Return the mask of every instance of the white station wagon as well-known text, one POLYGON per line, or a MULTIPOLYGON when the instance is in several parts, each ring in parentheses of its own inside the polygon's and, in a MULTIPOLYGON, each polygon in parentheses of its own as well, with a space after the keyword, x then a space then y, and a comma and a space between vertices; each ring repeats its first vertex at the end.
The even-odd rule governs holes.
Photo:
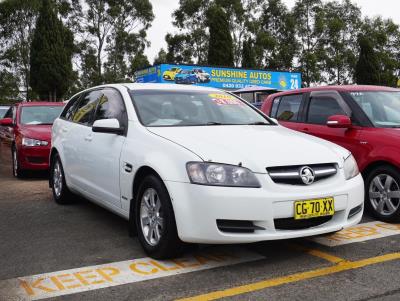
POLYGON ((115 84, 92 88, 73 96, 58 119, 54 123, 52 132, 51 171, 50 183, 56 203, 63 204, 73 201, 73 194, 78 194, 129 220, 131 233, 136 233, 146 253, 156 258, 177 257, 184 249, 185 243, 242 243, 310 236, 337 231, 359 222, 362 216, 364 195, 363 181, 353 157, 349 151, 329 142, 284 128, 244 101, 224 91, 209 88, 163 84, 115 84))

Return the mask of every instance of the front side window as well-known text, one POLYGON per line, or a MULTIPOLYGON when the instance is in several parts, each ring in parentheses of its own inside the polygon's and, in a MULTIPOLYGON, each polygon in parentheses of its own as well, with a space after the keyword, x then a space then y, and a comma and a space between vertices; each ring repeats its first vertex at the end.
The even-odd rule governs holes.
POLYGON ((0 119, 4 117, 5 117, 5 115, 7 112, 9 108, 7 107, 0 107, 0 119))
POLYGON ((72 121, 78 123, 85 125, 90 125, 92 122, 93 117, 97 104, 100 99, 102 95, 101 91, 97 90, 95 90, 86 93, 79 102, 75 111, 72 117, 72 121))
POLYGON ((54 120, 59 116, 63 108, 62 106, 27 106, 21 108, 21 112, 20 123, 26 125, 49 125, 53 124, 54 120))
POLYGON ((369 91, 363 91, 361 92, 350 92, 351 96, 364 112, 373 124, 375 127, 386 128, 400 128, 400 92, 369 91))
POLYGON ((279 104, 276 116, 277 119, 283 121, 297 121, 301 104, 302 100, 302 95, 300 94, 295 94, 297 95, 293 95, 283 96, 279 104))
POLYGON ((320 96, 322 97, 311 97, 310 101, 307 120, 308 123, 325 125, 329 117, 335 115, 347 115, 335 98, 327 97, 320 96))
POLYGON ((230 94, 220 91, 177 91, 155 90, 136 90, 130 92, 134 104, 139 118, 144 126, 195 126, 218 125, 234 125, 257 124, 273 124, 269 120, 238 98, 230 94))
POLYGON ((113 89, 104 89, 101 97, 99 101, 98 107, 96 113, 95 120, 106 119, 112 119, 114 118, 118 120, 122 126, 126 126, 127 119, 127 115, 126 111, 125 106, 119 92, 113 89))
POLYGON ((69 100, 64 109, 60 117, 70 121, 72 120, 73 114, 75 111, 80 98, 81 94, 78 95, 69 100))

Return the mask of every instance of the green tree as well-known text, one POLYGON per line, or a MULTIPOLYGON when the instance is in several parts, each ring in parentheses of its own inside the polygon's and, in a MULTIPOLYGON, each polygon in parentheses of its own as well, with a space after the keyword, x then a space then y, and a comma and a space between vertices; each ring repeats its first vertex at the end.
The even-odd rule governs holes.
POLYGON ((297 43, 295 33, 295 20, 292 14, 281 0, 268 0, 263 6, 259 24, 260 22, 260 30, 257 31, 256 38, 255 50, 257 57, 257 65, 260 67, 266 67, 272 69, 292 69, 293 65, 293 61, 297 48, 297 43))
POLYGON ((130 74, 133 75, 135 71, 145 68, 150 66, 150 64, 147 57, 144 53, 139 53, 132 59, 130 67, 130 74))
POLYGON ((177 34, 173 35, 168 33, 165 38, 167 45, 167 53, 166 58, 168 62, 180 64, 185 63, 189 64, 193 63, 193 48, 191 45, 191 38, 189 34, 177 34))
POLYGON ((347 84, 352 81, 353 73, 357 59, 357 37, 360 31, 361 25, 361 12, 359 8, 349 0, 345 0, 342 2, 327 2, 324 8, 324 28, 322 40, 322 58, 324 65, 324 81, 333 84, 347 84))
POLYGON ((359 39, 359 49, 360 47, 359 57, 355 69, 355 79, 357 84, 374 85, 380 85, 380 73, 379 58, 373 47, 371 40, 365 36, 361 36, 359 39))
POLYGON ((297 58, 298 62, 298 68, 302 73, 304 86, 310 86, 311 83, 317 83, 321 81, 322 77, 323 63, 322 59, 323 55, 322 44, 322 38, 324 30, 324 12, 322 2, 321 0, 297 0, 293 9, 294 17, 296 21, 296 34, 299 45, 297 58))
POLYGON ((208 64, 226 66, 233 66, 233 46, 232 39, 229 28, 229 24, 227 20, 227 15, 223 8, 217 5, 212 5, 209 9, 207 13, 207 25, 208 25, 210 34, 208 50, 208 64))
POLYGON ((159 64, 163 64, 168 62, 167 58, 167 54, 163 48, 161 48, 157 55, 154 59, 154 61, 153 65, 159 64))
POLYGON ((255 54, 254 47, 254 43, 252 39, 250 38, 249 38, 243 42, 242 51, 242 67, 245 68, 253 68, 257 67, 255 54))
POLYGON ((72 33, 66 28, 58 18, 52 0, 43 0, 32 41, 30 52, 30 85, 34 91, 38 94, 41 99, 47 99, 52 101, 56 101, 62 97, 67 92, 73 76, 72 71, 72 65, 71 60, 74 50, 72 33))
POLYGON ((29 90, 30 50, 36 19, 38 15, 41 1, 39 0, 5 0, 0 2, 0 67, 3 71, 4 69, 7 79, 11 73, 13 77, 18 79, 18 86, 23 87, 24 93, 24 97, 27 101, 30 97, 29 90))
POLYGON ((136 55, 142 53, 149 43, 146 39, 146 32, 154 17, 150 1, 146 0, 139 1, 135 0, 120 1, 116 0, 66 0, 68 4, 65 9, 67 13, 74 16, 74 18, 68 18, 76 20, 73 24, 74 30, 81 41, 80 46, 80 74, 86 80, 80 84, 89 86, 103 83, 106 81, 116 81, 128 76, 130 72, 130 63, 136 55), (93 55, 95 56, 96 64, 92 64, 93 55), (86 70, 90 74, 83 74, 86 70))
POLYGON ((17 100, 19 97, 18 78, 12 74, 12 73, 5 70, 1 71, 0 72, 0 103, 2 102, 6 103, 17 100))
POLYGON ((371 19, 365 19, 362 29, 362 34, 370 39, 378 59, 379 65, 379 84, 387 86, 396 86, 397 82, 397 75, 399 74, 400 66, 400 33, 399 26, 389 19, 386 20, 379 17, 371 19))

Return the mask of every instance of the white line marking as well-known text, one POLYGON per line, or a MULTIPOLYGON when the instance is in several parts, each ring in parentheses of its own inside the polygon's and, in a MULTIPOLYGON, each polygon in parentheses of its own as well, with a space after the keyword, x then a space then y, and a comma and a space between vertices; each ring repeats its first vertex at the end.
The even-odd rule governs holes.
POLYGON ((400 224, 392 224, 376 221, 373 222, 365 223, 356 225, 345 229, 339 232, 330 235, 324 236, 320 236, 311 238, 309 239, 313 241, 326 246, 330 246, 330 247, 359 242, 381 238, 394 235, 400 235, 400 224))
POLYGON ((206 250, 174 260, 170 260, 160 261, 149 258, 144 258, 67 270, 17 278, 0 281, 0 299, 9 301, 14 300, 35 300, 93 290, 158 278, 185 273, 241 263, 258 260, 266 257, 240 248, 229 247, 229 249, 216 247, 206 250))

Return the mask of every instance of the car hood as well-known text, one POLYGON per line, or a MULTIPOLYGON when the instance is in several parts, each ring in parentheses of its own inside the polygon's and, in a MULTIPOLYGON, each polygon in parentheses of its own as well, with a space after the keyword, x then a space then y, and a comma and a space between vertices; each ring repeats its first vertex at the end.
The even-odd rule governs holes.
POLYGON ((51 133, 52 125, 25 125, 20 127, 20 133, 25 137, 50 142, 51 140, 51 133))
POLYGON ((177 127, 148 127, 149 131, 157 135, 167 139, 188 149, 196 154, 205 161, 210 161, 236 165, 240 163, 255 172, 265 173, 265 168, 275 166, 304 165, 324 163, 338 163, 341 167, 345 157, 349 155, 350 152, 341 147, 327 141, 301 133, 290 130, 281 126, 261 126, 240 125, 236 126, 199 126, 177 127))

